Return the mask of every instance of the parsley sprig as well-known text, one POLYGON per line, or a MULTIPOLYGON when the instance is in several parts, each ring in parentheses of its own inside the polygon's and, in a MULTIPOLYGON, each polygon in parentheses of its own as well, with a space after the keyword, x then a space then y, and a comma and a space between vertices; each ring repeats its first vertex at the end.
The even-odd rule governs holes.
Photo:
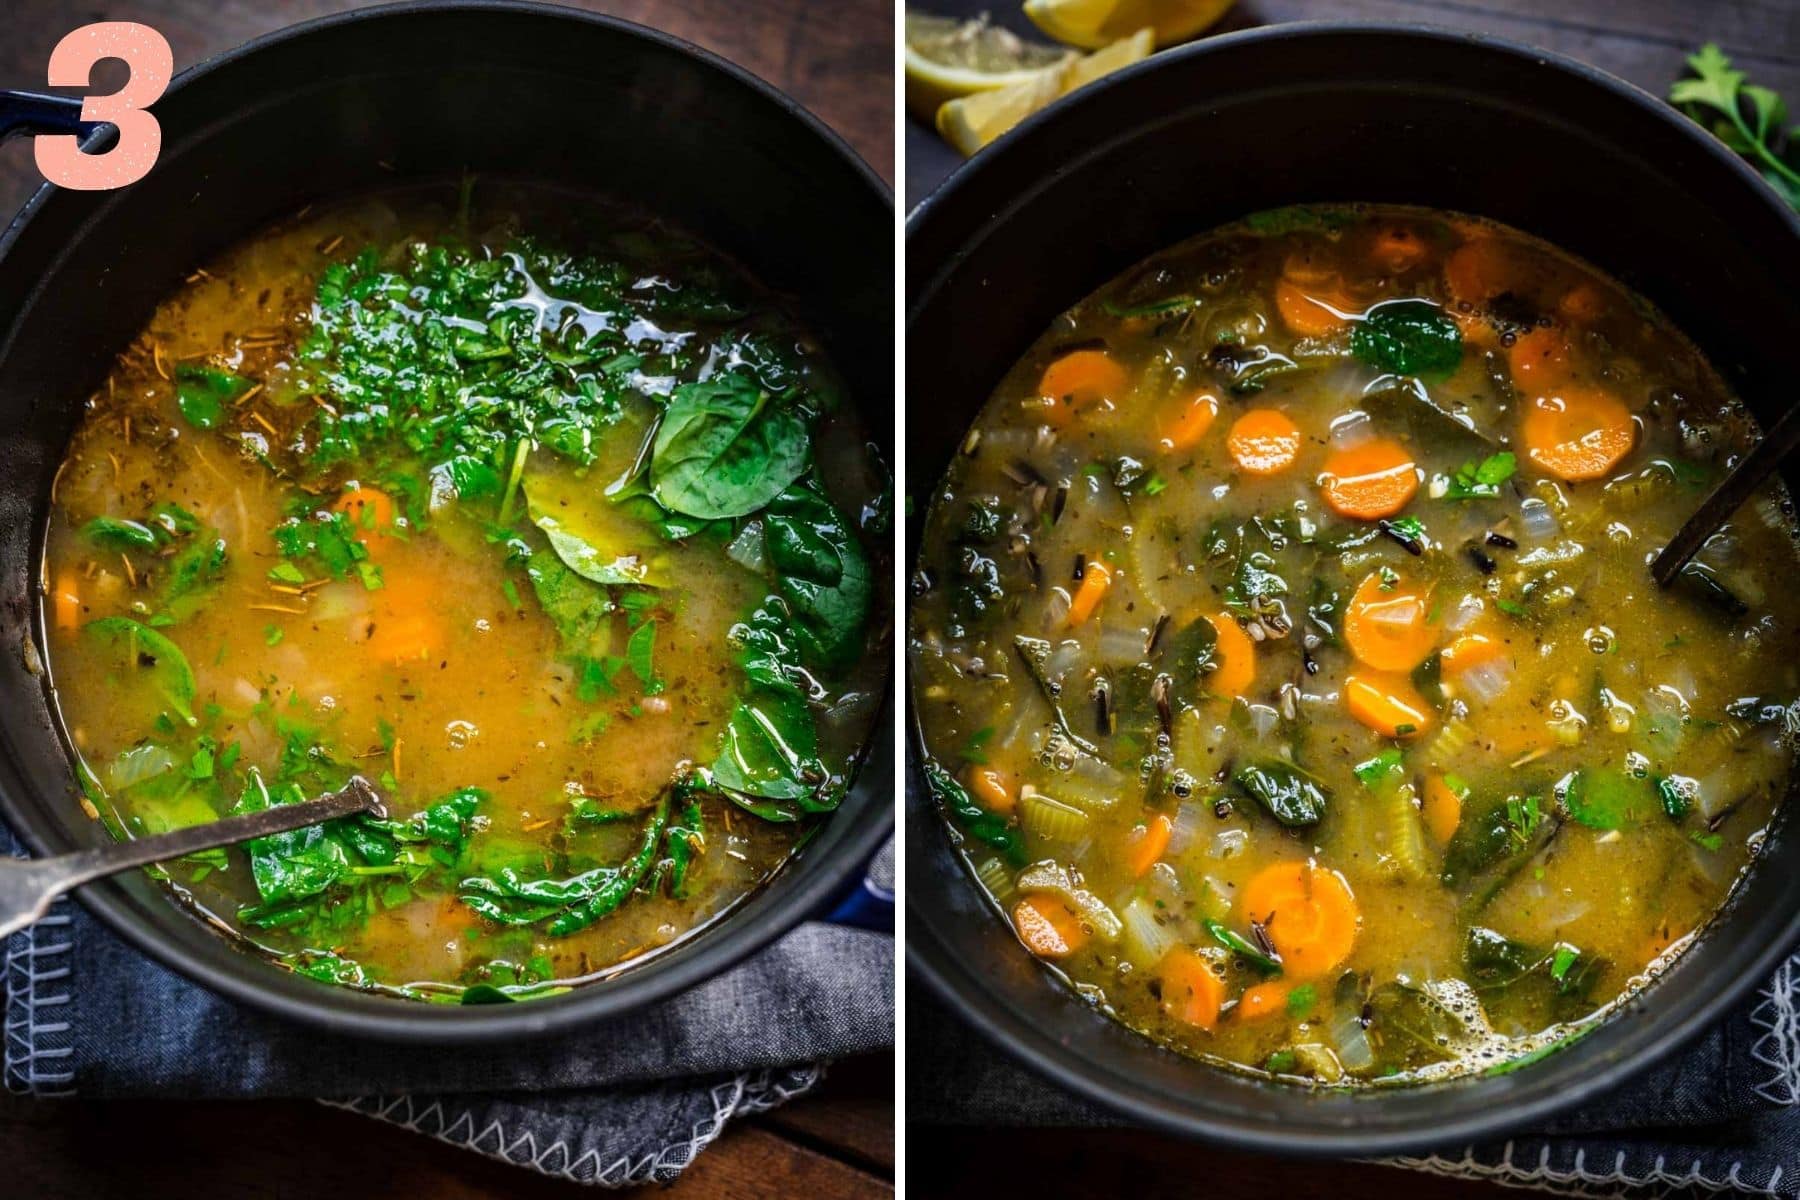
POLYGON ((1800 210, 1800 156, 1788 139, 1800 137, 1800 126, 1785 129, 1788 113, 1783 99, 1771 89, 1747 83, 1746 73, 1733 67, 1730 58, 1715 44, 1709 42, 1685 60, 1694 74, 1672 83, 1668 99, 1758 168, 1762 175, 1790 205, 1800 210))

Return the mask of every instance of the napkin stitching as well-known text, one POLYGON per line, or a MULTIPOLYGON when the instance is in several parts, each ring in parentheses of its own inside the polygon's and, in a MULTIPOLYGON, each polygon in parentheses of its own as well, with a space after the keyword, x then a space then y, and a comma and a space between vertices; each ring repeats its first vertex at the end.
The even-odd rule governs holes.
POLYGON ((1795 1003, 1796 991, 1800 989, 1800 978, 1795 971, 1800 956, 1794 956, 1783 962, 1762 993, 1762 1000, 1750 1014, 1751 1022, 1767 1031, 1751 1047, 1751 1058, 1773 1069, 1773 1075, 1755 1087, 1756 1094, 1764 1100, 1784 1107, 1800 1103, 1800 1010, 1795 1003))
POLYGON ((1775 1189, 1784 1174, 1784 1167, 1776 1166, 1762 1185, 1751 1183, 1742 1178, 1743 1161, 1735 1161, 1722 1179, 1705 1175, 1702 1160, 1697 1156, 1684 1174, 1670 1173, 1664 1155, 1658 1155, 1650 1174, 1634 1175, 1625 1170, 1626 1151, 1618 1151, 1612 1171, 1598 1172, 1586 1168, 1586 1148, 1575 1149, 1572 1165, 1564 1169, 1551 1163, 1554 1147, 1542 1143, 1536 1166, 1522 1166, 1513 1160, 1520 1147, 1513 1141, 1506 1142, 1499 1161, 1487 1164, 1476 1159, 1474 1147, 1466 1148, 1461 1159, 1452 1160, 1439 1156, 1393 1159, 1394 1165, 1444 1176, 1483 1180, 1497 1184, 1583 1197, 1630 1197, 1635 1194, 1627 1189, 1655 1184, 1679 1188, 1696 1188, 1715 1193, 1732 1192, 1745 1195, 1780 1196, 1775 1189), (1605 1191, 1595 1190, 1596 1186, 1610 1184, 1628 1185, 1605 1191))
POLYGON ((6 1004, 4 1023, 4 1052, 0 1059, 0 1078, 8 1091, 49 1097, 74 1094, 72 1068, 53 1069, 73 1060, 72 1022, 47 1019, 40 1010, 66 1007, 71 1002, 69 952, 72 946, 68 901, 60 898, 47 916, 7 939, 4 969, 6 1004))
POLYGON ((639 1154, 628 1153, 602 1167, 598 1152, 590 1149, 577 1156, 564 1138, 539 1151, 536 1136, 528 1132, 515 1136, 496 1118, 477 1131, 473 1111, 465 1107, 452 1117, 441 1100, 434 1100, 421 1111, 413 1095, 393 1097, 364 1096, 343 1100, 320 1098, 320 1104, 372 1117, 482 1155, 568 1181, 616 1188, 675 1179, 705 1147, 715 1140, 734 1116, 766 1112, 813 1089, 823 1077, 824 1066, 812 1065, 781 1071, 779 1079, 771 1069, 742 1072, 711 1090, 714 1112, 691 1127, 688 1138, 639 1154))

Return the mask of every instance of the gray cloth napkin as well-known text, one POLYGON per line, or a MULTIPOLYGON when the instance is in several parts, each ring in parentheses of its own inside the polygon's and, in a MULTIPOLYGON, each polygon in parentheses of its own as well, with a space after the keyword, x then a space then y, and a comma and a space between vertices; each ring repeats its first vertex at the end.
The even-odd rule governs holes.
MULTIPOLYGON (((1499 1143, 1443 1148, 1434 1153, 1387 1160, 1392 1166, 1580 1196, 1750 1195, 1800 1198, 1800 959, 1792 956, 1737 1010, 1683 1051, 1605 1097, 1499 1143)), ((1003 1055, 951 1014, 924 986, 908 986, 907 1095, 931 1101, 909 1103, 909 1120, 947 1124, 1073 1127, 1124 1126, 1124 1119, 1054 1087, 1003 1055)))
MULTIPOLYGON (((0 942, 3 951, 4 1081, 7 1090, 44 1097, 311 1097, 548 1175, 610 1187, 673 1179, 734 1118, 768 1110, 815 1087, 831 1059, 892 1047, 894 1021, 892 936, 823 923, 807 923, 737 968, 649 1009, 548 1039, 446 1053, 327 1035, 231 1004, 142 957, 117 939, 78 904, 64 898, 43 921, 0 942)), ((21 849, 0 826, 0 854, 21 849)))

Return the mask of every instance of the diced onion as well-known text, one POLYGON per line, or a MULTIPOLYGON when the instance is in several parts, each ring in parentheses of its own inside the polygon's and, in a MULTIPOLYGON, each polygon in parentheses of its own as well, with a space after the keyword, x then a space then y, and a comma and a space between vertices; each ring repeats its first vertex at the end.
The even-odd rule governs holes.
POLYGON ((1523 500, 1520 507, 1520 523, 1522 531, 1527 539, 1536 541, 1547 540, 1556 536, 1559 530, 1557 518, 1547 502, 1534 497, 1523 500))
POLYGON ((1208 808, 1196 801, 1189 800, 1180 804, 1173 820, 1168 852, 1178 855, 1195 842, 1210 814, 1208 808))
POLYGON ((1055 587, 1050 590, 1046 603, 1045 614, 1045 629, 1051 631, 1060 630, 1066 623, 1072 603, 1069 591, 1062 587, 1055 587))
POLYGON ((1339 1062, 1344 1069, 1353 1072, 1365 1070, 1374 1065, 1374 1057, 1367 1033, 1360 1020, 1360 1013, 1346 1006, 1334 1016, 1329 1025, 1328 1032, 1336 1051, 1339 1062))
POLYGON ((1367 442, 1374 436, 1373 423, 1368 413, 1360 410, 1354 410, 1333 420, 1330 427, 1330 439, 1334 449, 1347 450, 1367 442))
POLYGON ((1271 706, 1251 703, 1248 707, 1252 731, 1258 740, 1266 739, 1275 728, 1279 720, 1279 713, 1271 706))
POLYGON ((1465 628, 1482 615, 1485 609, 1485 603, 1478 594, 1471 593, 1463 596, 1444 622, 1446 630, 1450 632, 1457 632, 1465 628))
POLYGON ((1457 688, 1480 704, 1490 704, 1500 696, 1510 684, 1512 673, 1511 663, 1503 656, 1474 666, 1457 676, 1457 688))
POLYGON ((1174 920, 1164 921, 1153 903, 1145 897, 1140 896, 1134 899, 1121 910, 1121 945, 1127 957, 1137 966, 1147 968, 1156 965, 1181 939, 1174 920))
POLYGON ((1083 656, 1083 646, 1078 640, 1066 639, 1057 644, 1048 655, 1044 665, 1044 674, 1047 679, 1058 680, 1079 663, 1083 656))
POLYGON ((1121 623, 1109 625, 1102 629, 1099 639, 1099 654, 1102 661, 1110 665, 1128 665, 1137 663, 1145 658, 1148 633, 1146 629, 1121 623))
POLYGON ((1226 860, 1241 854, 1248 845, 1249 836, 1246 830, 1236 828, 1229 828, 1216 833, 1209 844, 1208 856, 1215 859, 1226 860))

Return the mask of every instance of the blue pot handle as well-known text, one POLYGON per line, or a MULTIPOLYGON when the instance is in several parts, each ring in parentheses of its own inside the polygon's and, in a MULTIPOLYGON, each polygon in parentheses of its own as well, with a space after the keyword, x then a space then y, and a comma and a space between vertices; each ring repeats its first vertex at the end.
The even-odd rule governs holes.
POLYGON ((820 908, 820 918, 827 922, 891 934, 894 930, 894 891, 876 886, 869 878, 867 869, 875 856, 871 855, 854 876, 850 886, 820 908))
POLYGON ((85 138, 100 126, 94 123, 83 122, 80 117, 83 101, 79 99, 39 93, 0 89, 0 142, 5 142, 15 136, 61 134, 85 138))

